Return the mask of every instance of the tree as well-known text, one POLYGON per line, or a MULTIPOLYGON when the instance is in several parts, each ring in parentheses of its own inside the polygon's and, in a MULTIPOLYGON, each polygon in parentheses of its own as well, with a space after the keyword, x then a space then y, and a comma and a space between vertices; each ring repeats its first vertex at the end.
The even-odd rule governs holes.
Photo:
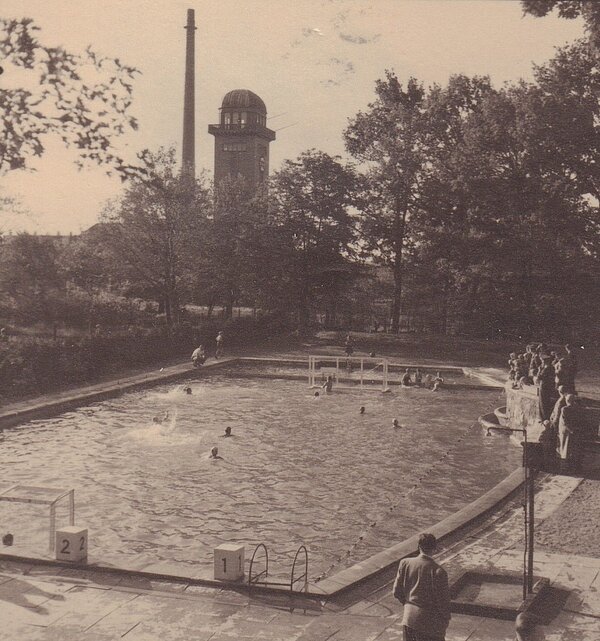
POLYGON ((592 46, 598 51, 600 50, 600 4, 595 0, 521 0, 521 2, 524 12, 537 17, 543 17, 550 13, 555 9, 558 9, 558 14, 561 18, 572 19, 582 17, 585 22, 592 46))
POLYGON ((210 207, 210 201, 208 191, 199 180, 194 180, 180 174, 177 164, 174 148, 162 149, 155 153, 146 151, 141 154, 144 179, 135 179, 122 198, 108 206, 102 217, 102 229, 106 242, 122 272, 121 278, 129 282, 131 292, 155 297, 165 315, 168 327, 178 321, 184 293, 189 295, 190 281, 195 269, 195 264, 203 250, 203 236, 210 207))
POLYGON ((0 54, 6 78, 15 70, 15 77, 21 77, 23 69, 27 73, 22 87, 0 88, 0 122, 2 129, 0 140, 0 175, 11 170, 29 168, 32 157, 41 156, 44 151, 44 138, 49 135, 59 137, 67 147, 75 148, 79 155, 79 166, 89 161, 114 168, 124 177, 133 171, 114 151, 113 141, 128 128, 137 129, 137 122, 129 113, 132 90, 132 80, 137 71, 119 60, 100 56, 88 47, 84 54, 76 54, 59 47, 52 47, 41 43, 35 35, 39 29, 30 18, 19 19, 0 19, 0 54))
POLYGON ((543 159, 546 166, 568 179, 582 197, 591 195, 596 201, 600 201, 600 172, 598 160, 600 153, 600 72, 597 59, 582 39, 557 50, 555 57, 543 65, 534 67, 536 81, 542 95, 540 121, 543 125, 543 142, 547 151, 543 159))
POLYGON ((463 214, 458 206, 450 224, 434 225, 431 218, 418 250, 431 262, 437 261, 460 306, 469 331, 491 336, 510 335, 561 337, 568 335, 573 324, 568 310, 581 304, 575 284, 581 277, 583 265, 590 263, 586 246, 593 242, 590 223, 594 218, 593 208, 580 189, 585 181, 577 180, 573 169, 590 143, 578 144, 579 133, 567 134, 560 130, 570 123, 587 122, 590 117, 582 117, 582 109, 561 109, 562 98, 536 85, 522 82, 485 94, 479 107, 465 120, 462 139, 457 146, 447 179, 451 194, 458 187, 464 207, 463 214))
POLYGON ((286 300, 297 309, 299 325, 303 329, 308 325, 315 298, 319 292, 330 299, 330 306, 342 283, 346 280, 349 268, 347 259, 352 253, 352 244, 355 238, 355 223, 350 208, 355 202, 356 179, 353 167, 343 165, 339 157, 314 150, 304 151, 295 161, 285 161, 281 169, 274 174, 271 189, 269 193, 279 229, 286 240, 287 256, 282 258, 286 267, 289 293, 286 300))
MULTIPOLYGON (((345 133, 346 148, 358 159, 369 164, 363 194, 361 225, 366 250, 371 252, 375 260, 391 267, 394 279, 394 290, 391 307, 392 331, 397 332, 399 328, 406 258, 413 249, 416 238, 415 224, 425 211, 439 211, 441 203, 446 215, 452 215, 461 204, 457 192, 448 182, 447 168, 456 145, 462 134, 462 123, 481 101, 482 97, 489 89, 489 79, 483 78, 469 79, 463 76, 454 76, 445 90, 436 85, 427 90, 415 79, 410 77, 405 89, 393 72, 387 71, 385 80, 376 81, 377 100, 369 106, 369 112, 359 113, 351 122, 345 133)), ((442 219, 438 216, 437 223, 441 224, 442 219)))
POLYGON ((269 210, 266 188, 257 188, 242 177, 243 176, 224 178, 214 189, 214 213, 207 230, 207 249, 202 280, 208 284, 206 291, 210 293, 209 310, 216 301, 223 304, 226 318, 231 318, 234 305, 244 301, 254 307, 260 302, 268 307, 273 306, 274 278, 279 272, 276 260, 279 256, 278 231, 269 210))
POLYGON ((386 80, 377 80, 375 89, 377 100, 370 104, 368 112, 360 112, 351 121, 344 134, 347 150, 360 161, 369 163, 368 186, 363 203, 364 216, 362 222, 362 228, 368 247, 377 253, 379 258, 392 269, 394 280, 394 293, 391 308, 392 331, 397 332, 399 328, 405 250, 410 238, 409 225, 414 210, 418 205, 422 175, 426 167, 427 155, 425 144, 426 131, 424 118, 425 102, 425 89, 416 79, 410 77, 405 90, 393 71, 386 71, 386 80))
POLYGON ((0 247, 0 291, 3 295, 4 300, 12 305, 12 311, 23 322, 30 323, 34 320, 42 320, 53 323, 56 319, 56 299, 63 289, 64 282, 60 273, 58 261, 58 250, 50 239, 23 233, 4 241, 0 247))

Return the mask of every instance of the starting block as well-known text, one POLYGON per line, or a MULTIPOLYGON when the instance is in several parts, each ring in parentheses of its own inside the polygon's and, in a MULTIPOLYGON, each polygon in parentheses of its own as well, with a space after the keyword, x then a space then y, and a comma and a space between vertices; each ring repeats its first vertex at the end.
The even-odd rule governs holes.
POLYGON ((55 548, 57 560, 76 562, 86 561, 88 548, 88 529, 77 526, 68 526, 60 529, 56 530, 56 543, 55 548))
POLYGON ((245 549, 243 545, 230 543, 225 543, 218 546, 214 549, 214 580, 235 581, 244 578, 244 563, 245 549))

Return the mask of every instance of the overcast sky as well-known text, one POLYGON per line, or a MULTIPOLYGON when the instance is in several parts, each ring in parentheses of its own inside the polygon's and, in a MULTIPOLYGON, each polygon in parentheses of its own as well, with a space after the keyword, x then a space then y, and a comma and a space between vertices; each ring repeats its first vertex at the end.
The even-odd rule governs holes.
MULTIPOLYGON (((445 83, 451 74, 490 75, 495 83, 531 77, 532 62, 541 63, 553 56, 554 48, 583 35, 581 21, 525 17, 517 0, 189 0, 2 0, 3 17, 32 17, 41 28, 40 41, 79 51, 90 45, 102 54, 118 57, 142 71, 135 84, 132 114, 139 118, 140 131, 124 136, 120 143, 125 154, 162 145, 181 144, 186 9, 196 9, 196 164, 212 176, 214 138, 207 133, 207 124, 216 122, 223 95, 234 88, 247 88, 258 94, 266 102, 270 128, 277 130, 277 140, 271 144, 271 171, 276 170, 284 159, 296 157, 303 150, 314 147, 332 154, 343 154, 342 133, 349 119, 373 100, 374 82, 392 68, 403 82, 413 76, 426 83, 445 83)), ((75 156, 52 143, 34 173, 13 172, 2 180, 4 191, 20 197, 32 214, 5 219, 3 229, 23 229, 40 233, 79 232, 95 222, 105 200, 119 193, 121 181, 106 177, 100 168, 78 172, 72 161, 75 156)))

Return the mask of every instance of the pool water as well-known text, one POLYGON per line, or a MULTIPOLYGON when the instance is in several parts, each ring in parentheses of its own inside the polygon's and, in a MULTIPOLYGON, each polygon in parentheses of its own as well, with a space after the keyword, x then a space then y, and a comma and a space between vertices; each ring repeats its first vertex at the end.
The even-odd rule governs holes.
MULTIPOLYGON (((505 440, 486 438, 474 419, 500 404, 498 391, 395 389, 390 393, 338 391, 315 398, 305 383, 285 380, 256 380, 219 375, 189 382, 193 395, 186 395, 178 383, 127 394, 46 420, 35 421, 1 434, 0 455, 4 485, 16 483, 76 488, 77 521, 90 529, 90 553, 95 559, 117 565, 134 556, 151 561, 181 564, 183 572, 212 567, 213 548, 224 541, 245 543, 248 557, 257 543, 267 544, 273 574, 288 574, 295 549, 302 543, 309 549, 311 578, 338 570, 402 540, 456 511, 495 485, 520 463, 520 451, 505 440), (217 446, 222 459, 209 460, 211 447, 217 446), (232 426, 232 438, 223 437, 225 426, 232 426), (152 419, 169 414, 161 425, 152 419), (392 419, 397 418, 402 427, 394 430, 392 419)), ((0 503, 0 522, 10 523, 16 538, 33 536, 43 553, 47 544, 47 509, 0 503)))

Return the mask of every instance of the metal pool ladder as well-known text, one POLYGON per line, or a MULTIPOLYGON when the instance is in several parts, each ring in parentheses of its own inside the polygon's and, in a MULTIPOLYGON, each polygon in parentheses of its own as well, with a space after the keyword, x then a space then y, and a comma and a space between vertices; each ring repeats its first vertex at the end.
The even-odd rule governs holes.
MULTIPOLYGON (((254 585, 268 586, 282 586, 289 587, 289 595, 308 593, 308 553, 305 545, 300 545, 295 554, 291 570, 290 578, 289 582, 268 580, 269 562, 268 550, 265 544, 259 543, 255 548, 250 563, 248 577, 248 584, 250 591, 254 585), (256 574, 252 575, 256 556, 260 549, 264 552, 264 569, 256 574), (302 561, 300 556, 304 556, 304 570, 302 574, 296 576, 297 567, 302 561), (299 589, 295 589, 295 585, 303 580, 303 586, 299 589)), ((293 611, 293 606, 290 606, 290 610, 293 611)))

